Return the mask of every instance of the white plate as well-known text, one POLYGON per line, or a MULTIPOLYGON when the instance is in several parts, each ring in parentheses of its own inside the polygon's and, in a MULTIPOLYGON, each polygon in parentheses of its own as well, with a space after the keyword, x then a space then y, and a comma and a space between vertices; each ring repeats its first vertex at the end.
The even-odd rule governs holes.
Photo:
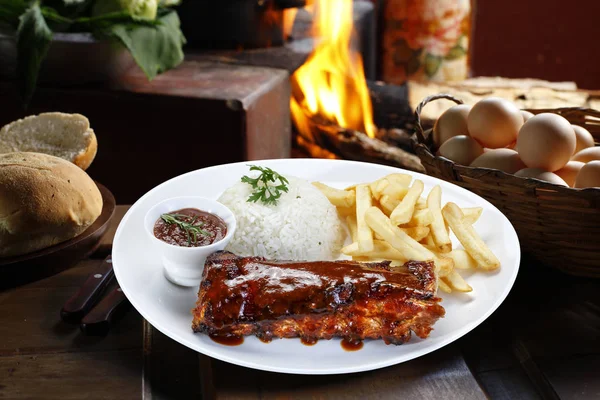
MULTIPOLYGON (((361 350, 353 352, 344 351, 338 339, 319 341, 315 346, 305 346, 297 339, 282 339, 266 344, 253 337, 247 337, 241 346, 226 346, 215 343, 204 334, 194 334, 191 328, 192 315, 190 311, 195 305, 198 289, 177 287, 165 279, 157 250, 151 246, 150 238, 144 233, 144 216, 147 210, 159 201, 176 196, 196 195, 217 199, 221 193, 248 172, 247 162, 204 168, 172 179, 154 188, 135 203, 125 215, 116 232, 112 253, 114 270, 120 286, 131 303, 150 324, 169 337, 194 350, 214 358, 247 367, 275 372, 305 374, 338 374, 371 370, 407 361, 431 352, 456 340, 483 322, 504 300, 516 280, 520 259, 520 248, 516 232, 505 216, 489 202, 462 188, 426 175, 408 172, 425 183, 425 194, 437 183, 442 187, 442 204, 451 200, 462 207, 481 206, 484 210, 475 227, 485 241, 501 261, 502 267, 495 273, 479 272, 465 277, 474 290, 469 294, 447 294, 440 292, 447 315, 437 322, 429 338, 422 340, 414 335, 409 342, 400 346, 386 345, 381 341, 367 341, 361 350)), ((373 164, 335 160, 309 159, 287 159, 251 162, 256 164, 270 167, 284 175, 292 175, 312 181, 319 181, 340 188, 359 182, 369 182, 394 172, 406 172, 395 168, 373 164)))

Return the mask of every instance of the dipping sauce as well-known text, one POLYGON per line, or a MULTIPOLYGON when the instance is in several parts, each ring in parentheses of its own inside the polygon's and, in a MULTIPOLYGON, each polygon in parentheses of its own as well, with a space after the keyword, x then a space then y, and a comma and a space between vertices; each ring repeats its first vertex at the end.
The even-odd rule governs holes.
POLYGON ((356 351, 362 349, 363 345, 363 342, 359 340, 355 341, 351 341, 347 339, 343 339, 341 342, 341 346, 344 350, 349 351, 356 351))
POLYGON ((224 221, 219 217, 210 213, 194 208, 186 208, 164 214, 156 221, 153 232, 155 237, 167 243, 184 247, 195 247, 206 246, 221 240, 227 235, 227 227, 224 221))
POLYGON ((232 346, 236 346, 240 345, 244 342, 244 338, 240 336, 223 336, 209 335, 210 338, 215 342, 223 345, 232 346))

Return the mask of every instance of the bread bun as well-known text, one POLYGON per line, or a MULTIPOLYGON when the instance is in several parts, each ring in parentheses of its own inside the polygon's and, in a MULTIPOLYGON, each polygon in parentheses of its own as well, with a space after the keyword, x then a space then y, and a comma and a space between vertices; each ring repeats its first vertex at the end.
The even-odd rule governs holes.
POLYGON ((84 170, 88 168, 96 156, 97 148, 97 140, 94 132, 90 127, 89 121, 84 115, 54 112, 50 113, 43 113, 36 116, 30 116, 7 124, 0 131, 0 153, 21 152, 35 152, 49 154, 72 162, 84 170))
POLYGON ((89 227, 99 216, 103 207, 100 191, 91 178, 81 169, 72 163, 57 157, 39 153, 17 152, 0 155, 0 257, 16 256, 39 250, 73 238, 89 227))

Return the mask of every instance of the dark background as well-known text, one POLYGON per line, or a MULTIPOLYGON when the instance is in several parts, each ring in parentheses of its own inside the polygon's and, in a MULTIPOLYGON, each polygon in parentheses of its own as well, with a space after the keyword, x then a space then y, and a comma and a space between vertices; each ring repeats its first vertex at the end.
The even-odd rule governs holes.
POLYGON ((600 0, 474 0, 474 34, 472 38, 472 71, 474 76, 500 76, 512 78, 538 78, 553 81, 575 81, 581 89, 600 89, 600 0))

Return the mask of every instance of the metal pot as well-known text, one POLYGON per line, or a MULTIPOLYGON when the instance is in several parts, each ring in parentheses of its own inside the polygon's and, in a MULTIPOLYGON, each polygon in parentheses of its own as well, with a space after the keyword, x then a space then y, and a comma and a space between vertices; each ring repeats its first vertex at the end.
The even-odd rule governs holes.
POLYGON ((303 7, 306 0, 222 0, 218 1, 198 0, 184 0, 178 8, 182 26, 182 30, 188 41, 187 48, 202 49, 240 49, 259 48, 283 45, 285 40, 283 30, 283 10, 289 8, 303 7))

